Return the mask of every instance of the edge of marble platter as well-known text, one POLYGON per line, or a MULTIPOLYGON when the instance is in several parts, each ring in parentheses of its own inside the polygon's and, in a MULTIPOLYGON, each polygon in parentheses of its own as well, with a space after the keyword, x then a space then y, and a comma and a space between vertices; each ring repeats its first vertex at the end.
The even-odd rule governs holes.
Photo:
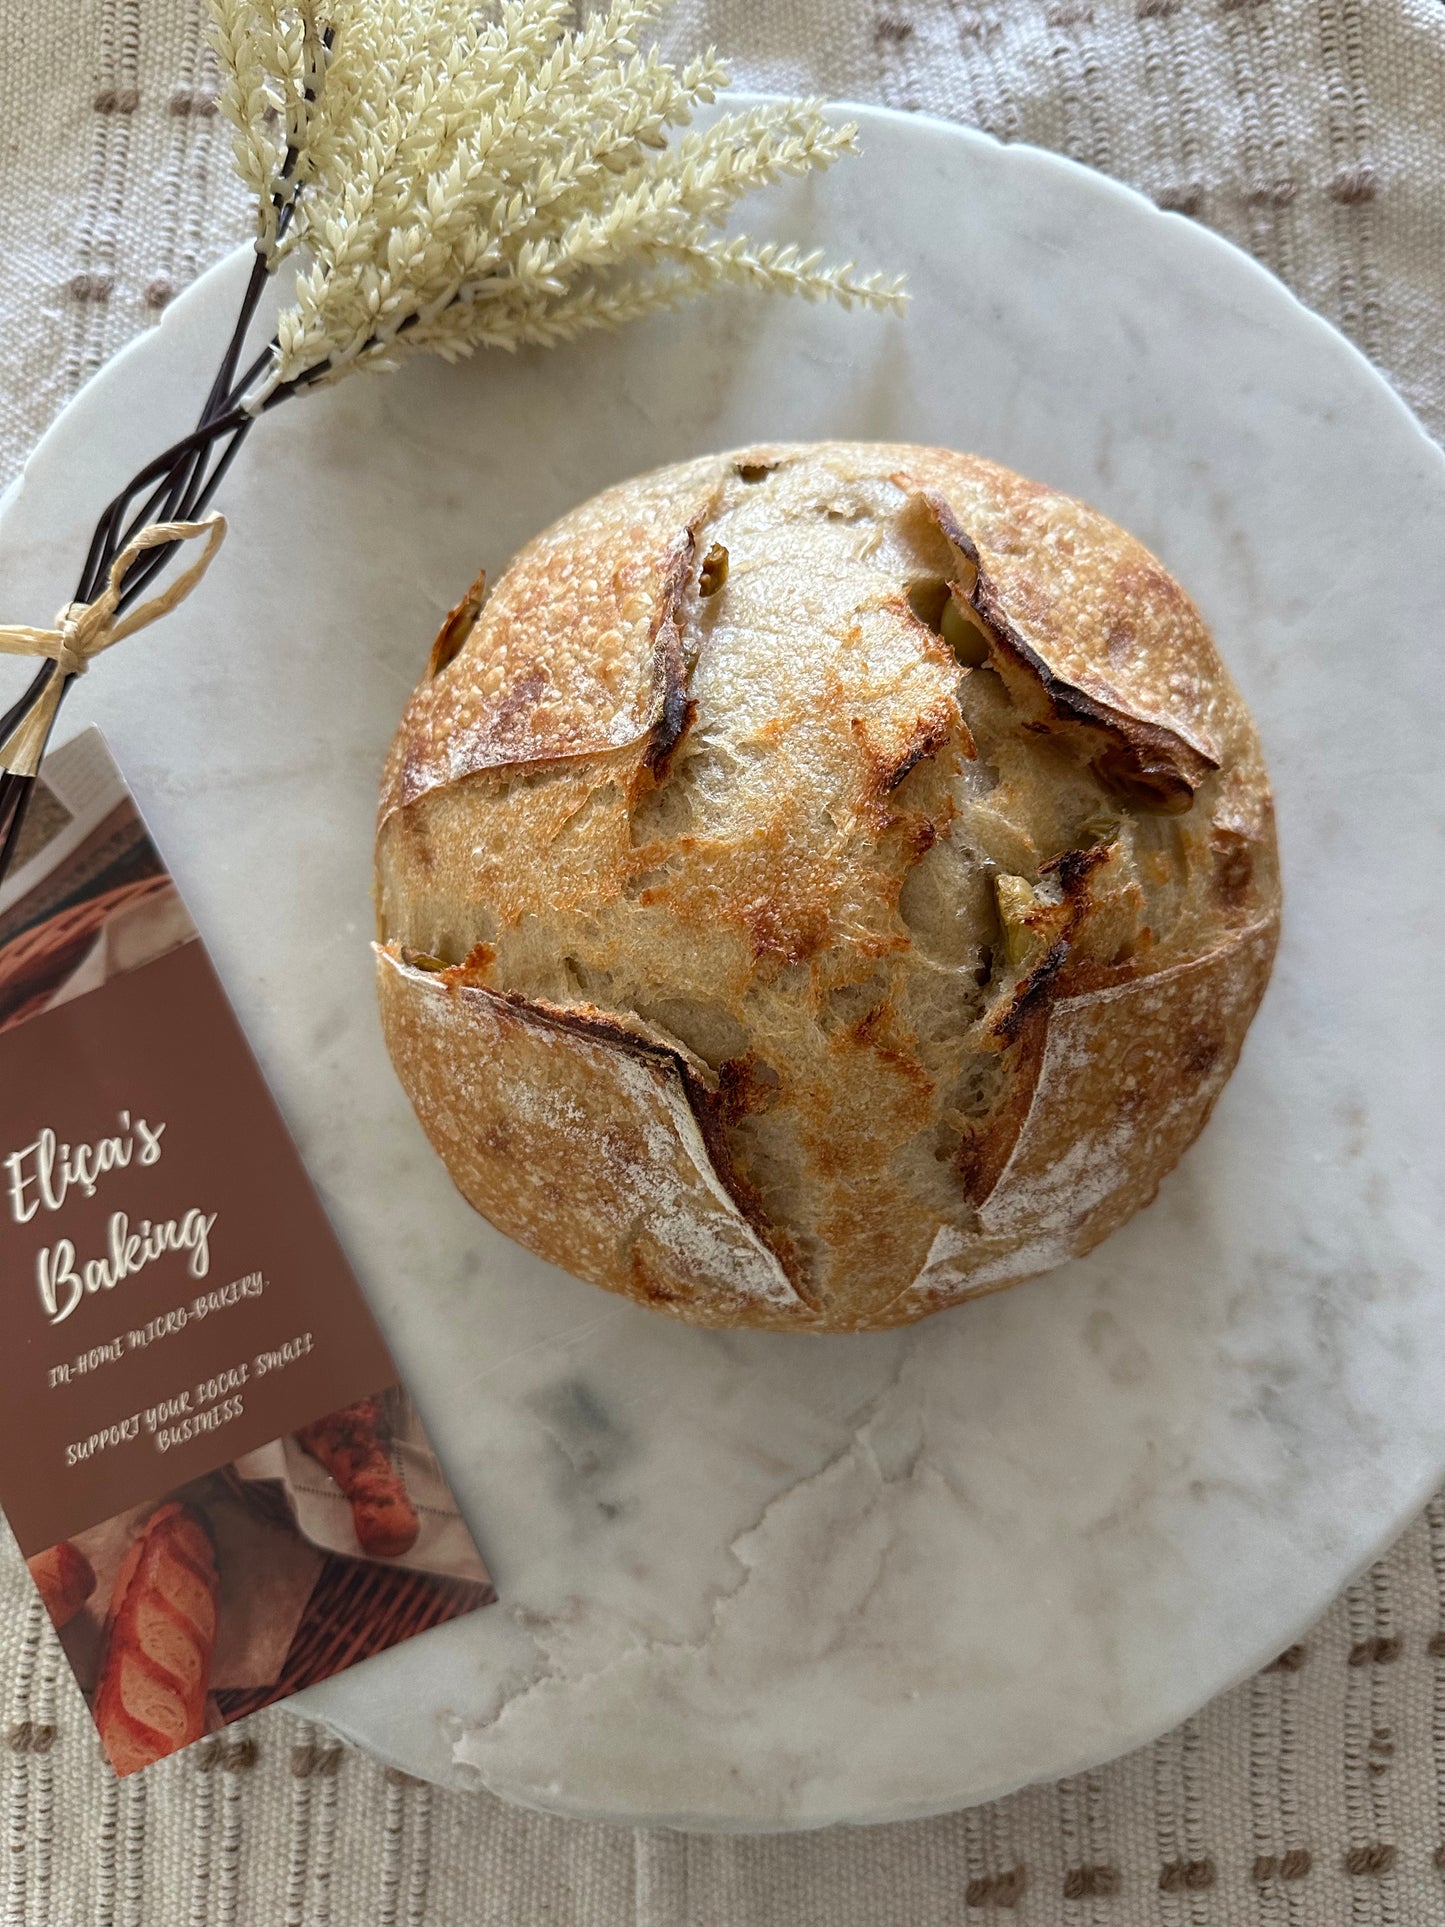
MULTIPOLYGON (((238 296, 254 255, 252 244, 241 242, 222 254, 176 294, 153 323, 138 330, 101 364, 62 405, 0 493, 0 519, 11 509, 23 495, 38 457, 51 455, 55 441, 72 431, 75 417, 94 405, 97 393, 126 372, 134 361, 143 361, 158 351, 157 345, 191 332, 233 279, 238 296)), ((188 395, 180 401, 179 415, 193 426, 195 396, 188 395)), ((96 490, 96 511, 103 509, 107 497, 96 490)), ((114 486, 123 486, 129 477, 119 474, 114 486)))
MULTIPOLYGON (((1301 306, 1268 272, 1228 243, 1176 215, 1163 215, 1144 196, 1043 150, 1014 148, 1007 151, 1090 182, 1090 186, 1146 208, 1154 219, 1174 223, 1176 232, 1189 235, 1191 248, 1202 243, 1220 249, 1231 258, 1231 272, 1237 272, 1240 262, 1247 263, 1260 287, 1268 287, 1272 301, 1282 297, 1301 315, 1308 315, 1313 328, 1330 341, 1332 354, 1344 350, 1368 374, 1375 390, 1388 394, 1400 418, 1407 421, 1433 460, 1445 469, 1445 459, 1406 407, 1363 356, 1316 315, 1301 306)), ((185 328, 190 318, 199 318, 212 286, 227 276, 239 273, 251 251, 245 245, 211 270, 167 311, 159 327, 131 343, 96 379, 101 382, 133 354, 150 352, 157 335, 185 328)), ((513 1783, 497 1789, 510 1799, 548 1811, 574 1814, 578 1817, 615 1819, 621 1824, 677 1824, 692 1830, 705 1830, 709 1823, 692 1811, 676 1816, 663 1811, 649 1813, 601 1814, 592 1806, 570 1806, 564 1798, 554 1802, 520 1794, 513 1783)), ((992 1787, 980 1787, 976 1776, 964 1795, 957 1797, 942 1796, 927 1803, 868 1814, 869 1821, 909 1818, 988 1798, 1021 1784, 1016 1775, 992 1787)), ((1000 144, 984 136, 943 123, 930 123, 918 117, 869 108, 842 107, 840 111, 859 114, 866 121, 884 118, 916 132, 935 129, 946 136, 998 149, 1000 144)), ((825 1813, 782 1816, 750 1822, 730 1814, 715 1823, 720 1831, 771 1831, 781 1827, 823 1826, 847 1816, 825 1813)), ((1072 1765, 1049 1764, 1048 1777, 1085 1767, 1153 1737, 1162 1727, 1156 1720, 1134 1734, 1123 1733, 1111 1737, 1107 1748, 1077 1759, 1072 1765)), ((1355 1570, 1365 1568, 1415 1508, 1430 1494, 1439 1472, 1422 1476, 1419 1493, 1390 1515, 1380 1529, 1380 1543, 1360 1557, 1355 1570)), ((1240 1662, 1235 1678, 1244 1678, 1292 1636, 1272 1629, 1255 1654, 1240 1662)), ((299 1708, 351 1737, 347 1722, 308 1702, 299 1708)), ((1168 1715, 1165 1725, 1185 1716, 1202 1701, 1198 1698, 1168 1715)), ((1296 1632, 1307 1628, 1325 1602, 1322 1598, 1318 1606, 1302 1614, 1296 1632)), ((360 1742, 385 1759, 387 1750, 369 1733, 360 1742)), ((1229 1681, 1220 1679, 1201 1697, 1209 1698, 1229 1681)), ((19 490, 24 474, 5 496, 6 505, 19 490)), ((77 404, 73 402, 57 421, 53 435, 77 404)), ((806 1471, 795 1484, 806 1484, 815 1474, 806 1471)), ((785 1487, 772 1503, 779 1503, 794 1487, 785 1487)), ((397 1756, 395 1764, 406 1765, 405 1759, 397 1756)), ((475 1768, 463 1769, 470 1778, 475 1768)), ((967 1311, 949 1316, 968 1316, 967 1311)), ((90 393, 88 388, 77 402, 90 393)))
MULTIPOLYGON (((1244 272, 1294 310, 1294 319, 1327 338, 1372 378, 1431 456, 1445 466, 1445 452, 1381 370, 1355 343, 1297 296, 1291 288, 1248 252, 1212 228, 1177 210, 1162 208, 1134 186, 1055 151, 1026 141, 1006 142, 980 128, 921 112, 912 113, 878 104, 845 100, 827 100, 829 114, 867 122, 872 120, 970 142, 1073 177, 1085 177, 1095 189, 1145 212, 1151 219, 1190 234, 1190 245, 1213 247, 1232 264, 1231 272, 1244 272)), ((0 517, 20 494, 33 459, 92 393, 135 356, 151 352, 149 344, 189 325, 193 310, 251 260, 254 249, 243 241, 210 264, 167 305, 156 322, 133 335, 104 362, 60 408, 0 495, 0 517)), ((733 88, 713 111, 783 98, 756 90, 733 88)))

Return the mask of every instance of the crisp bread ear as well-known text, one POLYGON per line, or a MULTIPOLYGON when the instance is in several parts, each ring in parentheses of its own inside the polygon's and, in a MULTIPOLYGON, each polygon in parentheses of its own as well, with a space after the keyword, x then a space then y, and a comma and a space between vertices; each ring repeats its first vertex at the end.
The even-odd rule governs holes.
MULTIPOLYGON (((1093 517, 1081 522, 1075 568, 1088 593, 1080 597, 1081 620, 1067 628, 1056 618, 1057 595, 1045 602, 1031 591, 1026 559, 1011 551, 986 554, 944 493, 900 473, 893 479, 916 495, 953 551, 958 574, 953 586, 973 610, 989 639, 991 660, 1017 705, 1039 726, 1070 735, 1104 784, 1138 807, 1175 814, 1189 809, 1200 783, 1219 766, 1219 751, 1206 735, 1203 716, 1184 718, 1180 697, 1197 680, 1192 658, 1207 638, 1201 621, 1177 585, 1133 544, 1089 555, 1087 537, 1093 517), (1102 598, 1111 578, 1129 572, 1139 603, 1138 632, 1147 636, 1148 649, 1137 647, 1118 625, 1094 635, 1083 615, 1102 598), (1161 655, 1179 687, 1158 673, 1161 655)), ((1075 512, 1080 506, 1057 497, 1075 512)))
POLYGON ((891 1309, 905 1319, 1002 1286, 1089 1251, 1152 1199, 1161 1180, 1199 1134, 1236 1063, 1250 1017, 1268 981, 1278 934, 1278 918, 1272 917, 1242 930, 1202 958, 1055 1001, 1019 1043, 1029 1062, 1017 1082, 1017 1100, 988 1122, 988 1141, 973 1146, 977 1230, 966 1239, 945 1227, 921 1272, 891 1309))
POLYGON ((636 1296, 711 1322, 806 1323, 808 1313, 782 1266, 724 1184, 706 1143, 689 1068, 680 1053, 603 1014, 560 1008, 463 982, 459 971, 418 969, 393 946, 376 946, 378 989, 386 1045, 425 1132, 468 1201, 508 1235, 579 1276, 614 1288, 627 1277, 636 1296))
POLYGON ((680 604, 697 574, 696 535, 721 491, 713 465, 699 465, 697 482, 680 492, 675 474, 650 486, 646 480, 609 491, 522 550, 483 605, 478 588, 447 616, 392 747, 383 782, 377 826, 428 792, 485 771, 605 752, 645 743, 644 761, 660 773, 690 720, 678 624, 680 604))

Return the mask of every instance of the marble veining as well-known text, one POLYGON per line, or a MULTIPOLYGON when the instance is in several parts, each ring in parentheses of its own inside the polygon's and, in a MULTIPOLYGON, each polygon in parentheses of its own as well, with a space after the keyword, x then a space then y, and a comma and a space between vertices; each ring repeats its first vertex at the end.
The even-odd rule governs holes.
MULTIPOLYGON (((1442 947, 1434 657, 1445 594, 1445 462, 1365 362, 1250 262, 1202 230, 1052 156, 865 110, 865 160, 783 194, 781 228, 911 274, 917 299, 903 320, 729 300, 567 351, 358 379, 264 420, 225 489, 233 533, 204 589, 177 615, 107 658, 67 704, 66 726, 100 720, 141 797, 439 1447, 502 1593, 501 1605, 409 1644, 308 1695, 305 1709, 415 1773, 573 1814, 712 1827, 773 1828, 899 1817, 953 1807, 1143 1742, 1286 1645, 1423 1500, 1445 1467, 1441 1063, 1433 960, 1442 947), (440 618, 474 576, 587 493, 637 470, 757 437, 905 437, 974 449, 1091 499, 1150 543, 1197 597, 1259 718, 1277 789, 1287 897, 1277 976, 1213 1124, 1150 1209, 1085 1262, 910 1330, 850 1338, 691 1330, 582 1286, 508 1243, 467 1211, 423 1140, 382 1052, 371 992, 369 842, 382 753, 440 618)), ((5 618, 45 620, 66 596, 97 505, 204 390, 245 261, 237 256, 186 296, 55 425, 0 518, 5 618)))

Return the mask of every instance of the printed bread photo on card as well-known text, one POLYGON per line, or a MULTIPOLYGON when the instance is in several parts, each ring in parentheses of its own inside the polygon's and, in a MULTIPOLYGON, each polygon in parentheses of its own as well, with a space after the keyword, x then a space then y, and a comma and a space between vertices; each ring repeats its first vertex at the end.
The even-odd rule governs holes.
POLYGON ((58 749, 47 761, 0 896, 0 1032, 128 971, 137 969, 196 937, 195 929, 129 794, 95 733, 89 731, 58 749))
POLYGON ((136 1771, 217 1729, 416 1634, 490 1602, 495 1595, 409 1400, 396 1385, 324 1417, 219 1469, 33 1555, 28 1566, 94 1716, 105 1749, 118 1775, 136 1771))

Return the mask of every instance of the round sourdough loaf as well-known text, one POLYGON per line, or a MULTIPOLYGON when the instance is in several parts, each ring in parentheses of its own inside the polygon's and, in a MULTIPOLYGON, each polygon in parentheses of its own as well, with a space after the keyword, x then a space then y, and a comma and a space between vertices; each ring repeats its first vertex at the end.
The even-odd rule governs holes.
POLYGON ((1083 1254, 1147 1202, 1202 1126, 1232 1067, 1270 971, 1280 907, 1269 787, 1251 720, 1188 596, 1138 542, 1087 507, 980 459, 917 445, 760 446, 675 466, 607 490, 525 546, 487 598, 480 583, 447 620, 397 734, 384 779, 377 842, 379 995, 388 1050, 427 1134, 467 1199, 503 1231, 581 1277, 697 1322, 841 1331, 900 1324, 1083 1254))

